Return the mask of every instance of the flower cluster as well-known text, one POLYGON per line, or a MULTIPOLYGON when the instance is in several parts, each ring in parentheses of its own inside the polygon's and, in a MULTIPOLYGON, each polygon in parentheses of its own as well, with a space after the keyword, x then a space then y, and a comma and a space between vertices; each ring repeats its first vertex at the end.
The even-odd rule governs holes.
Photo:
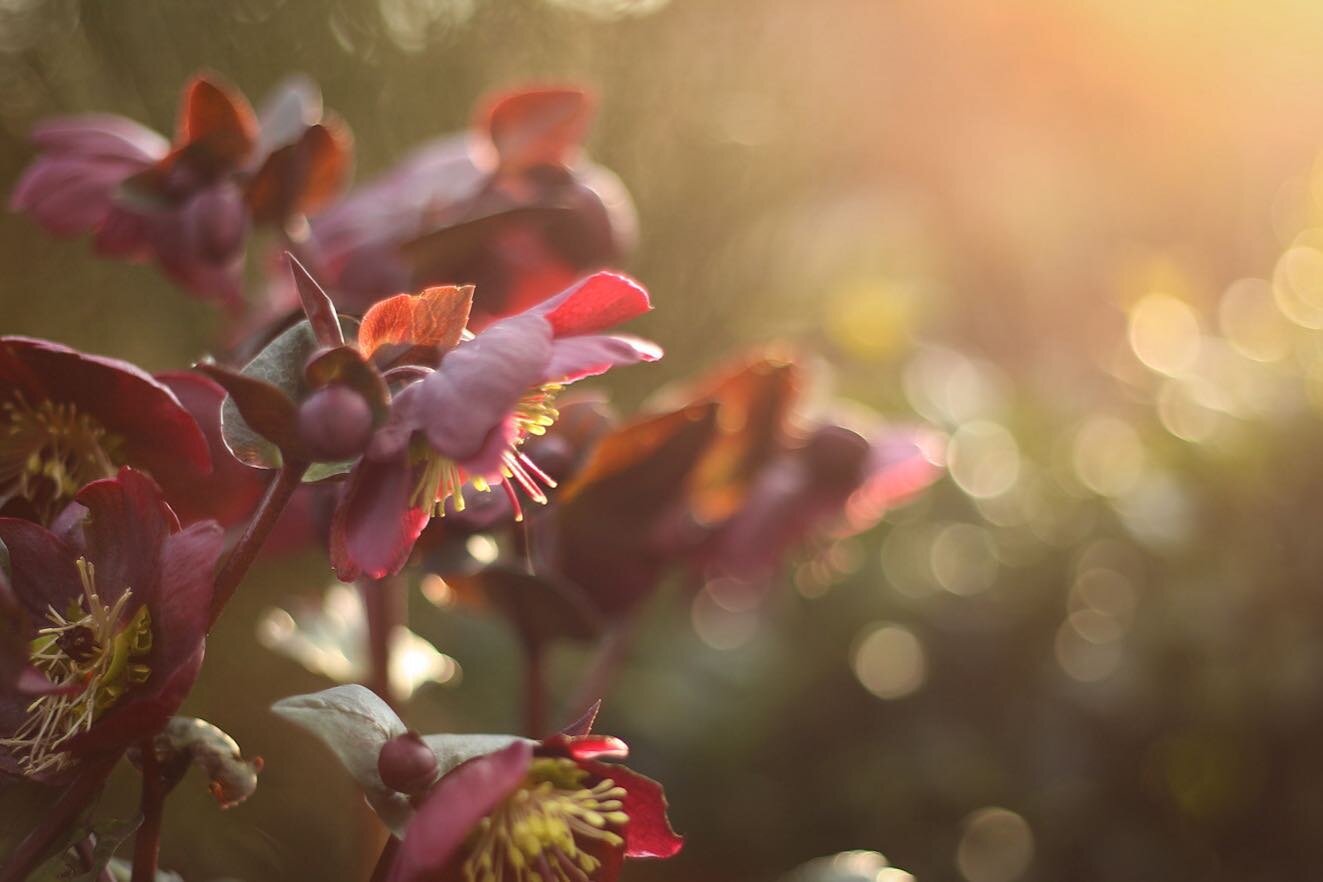
MULTIPOLYGON (((176 715, 200 671, 206 637, 262 549, 318 546, 327 572, 359 586, 370 683, 280 701, 275 710, 317 734, 340 758, 392 834, 373 878, 405 882, 616 882, 626 858, 670 858, 680 850, 659 784, 624 766, 624 743, 590 733, 595 708, 570 728, 548 736, 541 648, 552 637, 598 638, 610 621, 632 616, 668 575, 738 579, 765 587, 792 553, 864 529, 939 473, 925 432, 809 417, 795 361, 761 354, 683 387, 621 423, 600 396, 567 389, 582 380, 662 357, 659 345, 616 330, 654 308, 642 284, 608 268, 633 242, 635 217, 621 182, 582 155, 594 101, 581 89, 537 86, 487 99, 466 132, 428 144, 374 181, 347 191, 353 138, 306 79, 288 80, 256 111, 239 92, 208 73, 187 83, 172 141, 124 118, 96 115, 45 120, 33 132, 38 154, 12 191, 11 205, 57 236, 89 235, 98 255, 154 263, 186 291, 225 304, 229 325, 194 367, 152 376, 130 364, 37 339, 0 336, 0 775, 52 794, 17 837, 1 834, 0 881, 23 879, 46 860, 53 879, 107 873, 117 841, 79 826, 122 757, 141 772, 142 803, 131 871, 135 881, 155 878, 166 796, 196 766, 223 809, 253 797, 262 765, 210 722, 176 715), (473 587, 512 619, 528 656, 527 736, 416 735, 390 706, 396 647, 432 646, 405 628, 402 569, 417 561, 461 590, 473 587), (253 241, 275 242, 272 252, 250 256, 253 241)), ((589 701, 566 701, 579 711, 606 686, 585 673, 589 701)))

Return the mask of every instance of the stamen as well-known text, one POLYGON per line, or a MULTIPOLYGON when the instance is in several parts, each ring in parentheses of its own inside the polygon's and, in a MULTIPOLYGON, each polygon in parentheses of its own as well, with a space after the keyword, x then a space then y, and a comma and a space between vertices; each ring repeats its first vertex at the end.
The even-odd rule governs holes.
MULTIPOLYGON (((501 453, 500 483, 510 502, 517 522, 523 521, 523 509, 513 485, 517 486, 529 500, 545 505, 549 501, 545 490, 555 488, 558 484, 519 449, 529 436, 541 436, 560 417, 552 402, 563 386, 552 382, 535 388, 525 394, 514 408, 516 436, 510 447, 501 453)), ((423 444, 415 449, 415 455, 425 458, 426 465, 410 499, 412 507, 428 507, 432 517, 444 516, 446 500, 452 499, 455 510, 460 513, 467 507, 462 488, 468 486, 479 492, 490 492, 492 485, 482 476, 470 476, 452 460, 438 455, 423 444)))
POLYGON ((587 882, 602 862, 585 848, 595 842, 614 849, 624 844, 618 832, 629 820, 621 808, 625 790, 607 778, 586 789, 581 785, 588 774, 570 759, 534 759, 524 783, 487 817, 472 834, 463 868, 465 882, 587 882))
POLYGON ((71 602, 64 614, 51 607, 47 610, 48 627, 40 629, 31 644, 29 660, 62 690, 36 698, 26 709, 26 718, 9 737, 0 738, 0 747, 14 753, 24 774, 37 775, 64 770, 72 760, 64 745, 91 729, 96 719, 117 702, 130 687, 147 682, 151 669, 140 661, 151 651, 152 639, 150 615, 146 606, 140 607, 127 624, 121 624, 133 593, 127 588, 108 606, 96 593, 94 565, 82 558, 77 563, 84 595, 71 602))
POLYGON ((29 500, 45 519, 89 481, 114 475, 116 462, 121 459, 122 440, 110 434, 91 416, 79 413, 72 404, 44 401, 33 407, 20 394, 0 405, 0 499, 16 496, 29 500))

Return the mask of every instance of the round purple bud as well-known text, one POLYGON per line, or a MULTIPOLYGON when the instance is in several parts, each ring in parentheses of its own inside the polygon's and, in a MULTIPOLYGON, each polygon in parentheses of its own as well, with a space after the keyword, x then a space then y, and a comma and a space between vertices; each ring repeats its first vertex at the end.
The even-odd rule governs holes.
POLYGON ((373 414, 370 406, 361 394, 343 385, 332 385, 316 391, 299 406, 298 429, 300 438, 317 460, 328 461, 348 459, 362 453, 371 438, 373 427, 373 414))
POLYGON ((386 741, 378 755, 378 772, 384 784, 395 791, 411 796, 422 794, 437 777, 437 757, 417 732, 409 731, 386 741))

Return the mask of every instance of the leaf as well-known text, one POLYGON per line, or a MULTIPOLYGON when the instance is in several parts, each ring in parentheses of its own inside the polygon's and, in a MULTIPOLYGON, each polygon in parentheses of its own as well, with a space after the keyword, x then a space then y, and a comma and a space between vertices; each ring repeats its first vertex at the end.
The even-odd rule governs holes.
POLYGON ((301 452, 302 445, 297 433, 297 406, 283 390, 269 382, 213 364, 198 364, 197 368, 226 389, 227 396, 222 406, 221 427, 224 442, 234 456, 247 465, 263 468, 279 468, 286 454, 301 452))
POLYGON ((447 285, 427 288, 417 295, 400 294, 374 304, 363 317, 358 336, 359 347, 365 357, 370 357, 381 347, 395 344, 433 346, 448 350, 457 345, 466 326, 473 301, 474 287, 447 285))
POLYGON ((338 321, 334 306, 330 297, 301 262, 290 252, 286 251, 285 256, 288 263, 306 316, 319 342, 324 346, 338 346, 344 343, 343 331, 338 321))
POLYGON ((400 834, 411 813, 407 798, 384 785, 377 770, 377 757, 386 741, 407 731, 404 724, 386 702, 365 687, 356 684, 334 687, 320 692, 281 699, 272 706, 274 712, 318 737, 329 747, 363 791, 369 803, 387 826, 400 834))
POLYGON ((298 140, 272 151, 246 186, 244 195, 254 221, 258 223, 283 223, 294 215, 310 213, 330 201, 341 189, 348 176, 352 158, 352 137, 347 127, 337 119, 329 119, 324 122, 308 126, 298 140))
POLYGON ((285 330, 264 348, 239 372, 209 364, 201 364, 197 367, 224 386, 229 394, 222 406, 221 421, 222 436, 227 446, 237 459, 250 466, 270 469, 279 468, 286 459, 307 459, 307 454, 297 436, 297 405, 307 394, 304 369, 311 356, 319 349, 319 344, 310 322, 303 320, 285 330))
POLYGON ((399 255, 408 268, 412 279, 421 284, 437 281, 449 281, 454 277, 446 278, 475 257, 479 251, 512 225, 544 223, 549 225, 558 219, 570 218, 574 215, 569 208, 562 206, 536 206, 499 209, 478 217, 445 226, 402 243, 398 248, 399 255))

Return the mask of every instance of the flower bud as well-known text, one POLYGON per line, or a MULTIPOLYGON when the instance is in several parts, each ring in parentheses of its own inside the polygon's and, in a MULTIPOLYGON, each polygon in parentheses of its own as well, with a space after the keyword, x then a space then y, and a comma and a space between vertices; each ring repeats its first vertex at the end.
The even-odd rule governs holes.
POLYGON ((427 789, 437 777, 437 761, 434 753, 417 732, 409 731, 386 742, 378 755, 378 772, 384 784, 391 789, 407 795, 418 795, 427 789))
POLYGON ((373 416, 370 405, 359 393, 343 385, 332 385, 315 392, 300 405, 298 419, 298 429, 300 438, 318 460, 329 461, 348 459, 362 452, 370 440, 373 427, 373 416))
POLYGON ((868 441, 857 433, 842 426, 828 425, 817 429, 809 439, 804 452, 808 466, 816 480, 832 488, 847 488, 859 481, 870 449, 868 441))

